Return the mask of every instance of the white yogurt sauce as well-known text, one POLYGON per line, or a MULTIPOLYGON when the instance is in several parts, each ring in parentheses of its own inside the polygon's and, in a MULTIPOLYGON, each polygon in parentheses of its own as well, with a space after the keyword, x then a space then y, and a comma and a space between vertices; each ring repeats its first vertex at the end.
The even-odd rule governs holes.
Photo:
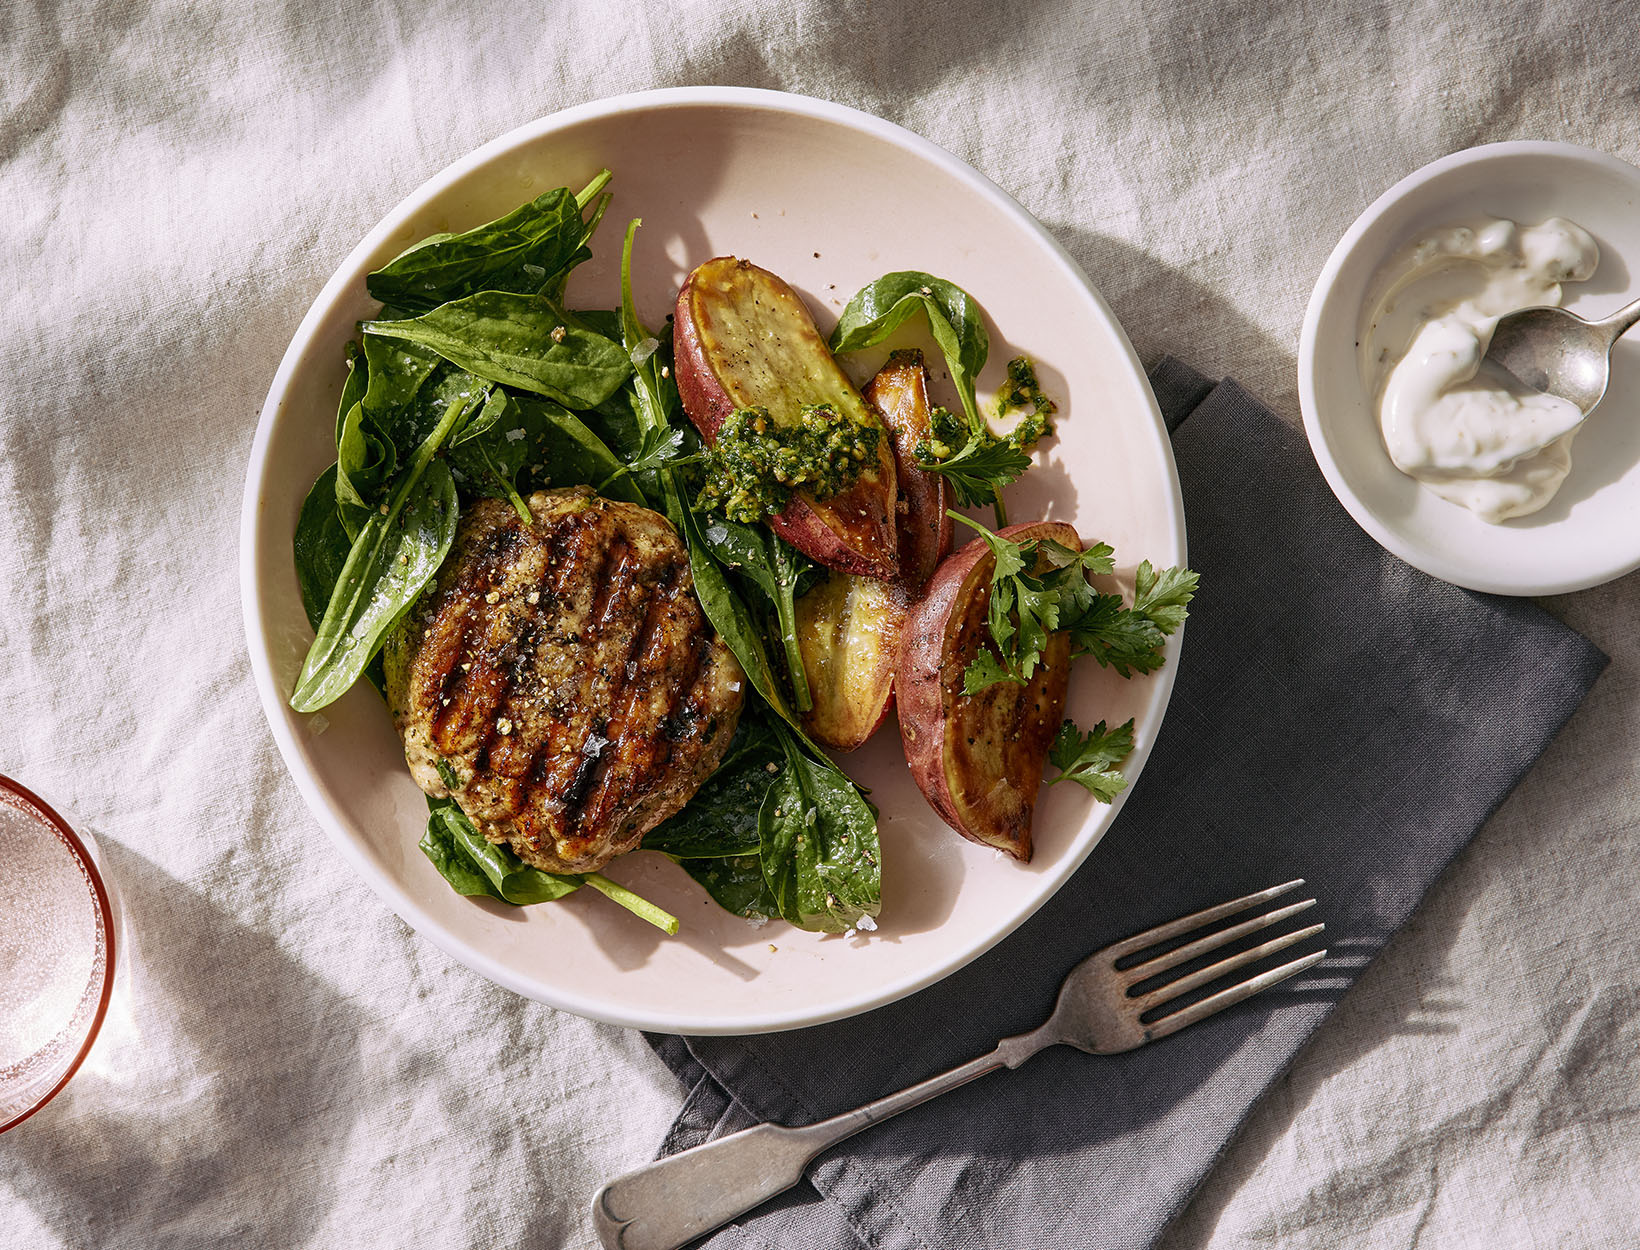
POLYGON ((1570 470, 1570 444, 1583 416, 1571 402, 1527 389, 1505 371, 1481 362, 1499 316, 1523 307, 1561 304, 1561 282, 1589 279, 1598 264, 1598 247, 1587 231, 1560 217, 1532 227, 1497 219, 1440 229, 1394 256, 1379 275, 1369 323, 1360 340, 1362 377, 1375 399, 1385 445, 1395 466, 1439 495, 1494 523, 1540 510, 1553 497, 1570 470))

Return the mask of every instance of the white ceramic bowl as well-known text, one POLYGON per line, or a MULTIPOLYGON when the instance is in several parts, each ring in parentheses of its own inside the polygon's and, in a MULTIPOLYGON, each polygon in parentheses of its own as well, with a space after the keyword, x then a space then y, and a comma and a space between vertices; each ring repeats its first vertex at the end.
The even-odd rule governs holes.
MULTIPOLYGON (((877 934, 851 939, 802 933, 776 922, 757 929, 721 910, 670 860, 640 851, 616 861, 607 872, 682 918, 682 932, 671 940, 588 889, 560 902, 519 909, 456 896, 415 847, 427 815, 381 701, 363 684, 315 718, 294 715, 284 703, 312 636, 300 606, 289 543, 308 486, 333 458, 332 427, 354 321, 372 312, 364 274, 427 233, 473 226, 554 185, 578 185, 607 164, 616 197, 587 264, 577 270, 569 291, 572 307, 613 307, 618 297, 619 238, 629 216, 643 217, 635 258, 638 311, 652 325, 663 321, 685 272, 705 258, 729 252, 755 259, 793 283, 827 327, 853 290, 889 270, 923 269, 965 285, 991 318, 992 352, 980 389, 996 386, 1010 356, 1026 351, 1038 360, 1045 387, 1062 401, 1060 438, 1008 498, 1015 518, 1058 517, 1114 544, 1122 566, 1184 560, 1183 514, 1168 440, 1139 364, 1115 319, 1074 263, 1019 205, 952 155, 890 123, 831 104, 764 91, 715 88, 662 91, 602 101, 539 120, 484 146, 422 185, 366 236, 320 293, 274 377, 252 449, 242 521, 242 595, 254 676, 275 739, 306 801, 339 852, 412 927, 482 975, 526 995, 593 1018, 668 1032, 753 1033, 836 1019, 889 1001, 935 981, 985 951, 1037 909, 1086 857, 1115 814, 1072 784, 1045 789, 1036 819, 1037 855, 1024 867, 961 840, 938 821, 909 778, 893 723, 845 763, 881 807, 885 900, 877 934)), ((1088 663, 1074 679, 1070 711, 1082 724, 1138 717, 1138 747, 1126 770, 1135 781, 1160 725, 1177 661, 1156 675, 1126 683, 1088 663)))
POLYGON ((1386 191, 1350 227, 1325 264, 1308 305, 1299 351, 1299 391, 1306 432, 1320 468, 1340 501, 1363 528, 1392 553, 1438 578, 1475 590, 1517 595, 1557 594, 1596 585, 1640 566, 1640 335, 1618 342, 1608 395, 1574 440, 1572 472, 1553 501, 1537 513, 1494 526, 1431 493, 1393 467, 1381 437, 1371 398, 1358 370, 1356 348, 1374 275, 1391 255, 1433 228, 1487 215, 1533 224, 1559 214, 1590 230, 1601 248, 1600 265, 1591 281, 1566 284, 1567 307, 1586 317, 1604 315, 1640 294, 1640 170, 1607 154, 1558 142, 1507 142, 1461 151, 1425 166, 1386 191))

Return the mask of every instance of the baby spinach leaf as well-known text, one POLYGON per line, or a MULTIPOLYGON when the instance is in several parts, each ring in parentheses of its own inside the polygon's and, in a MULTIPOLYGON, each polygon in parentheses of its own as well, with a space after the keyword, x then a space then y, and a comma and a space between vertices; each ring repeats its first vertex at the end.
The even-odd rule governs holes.
POLYGON ((988 336, 977 301, 954 283, 915 270, 886 274, 852 296, 831 336, 831 346, 834 353, 856 350, 879 343, 919 310, 927 314, 930 331, 947 362, 967 409, 977 418, 978 410, 973 398, 974 381, 988 357, 988 336))
POLYGON ((579 324, 548 297, 497 291, 483 291, 445 304, 411 320, 364 323, 364 333, 419 343, 480 378, 547 396, 571 408, 591 408, 608 398, 632 372, 631 362, 622 346, 579 324))
POLYGON ((519 497, 516 482, 530 449, 523 410, 509 393, 498 388, 491 393, 480 411, 452 440, 446 457, 458 486, 464 495, 500 498, 514 503, 528 522, 528 512, 519 497))
POLYGON ((411 343, 365 334, 361 357, 368 362, 369 386, 344 421, 339 446, 337 497, 341 519, 351 538, 356 536, 368 513, 379 508, 398 469, 412 459, 418 447, 456 401, 478 401, 493 385, 449 364, 435 353, 411 343))
POLYGON ((418 844, 419 848, 456 892, 465 896, 478 896, 502 899, 500 891, 463 849, 459 836, 462 826, 472 827, 465 816, 451 800, 429 798, 429 817, 425 831, 418 844))
POLYGON ((411 342, 367 333, 363 338, 361 353, 367 364, 368 384, 360 398, 367 412, 384 416, 410 405, 426 382, 443 364, 442 358, 434 351, 411 342))
POLYGON ((513 415, 516 421, 516 413, 513 397, 507 392, 499 388, 490 388, 480 409, 459 427, 449 440, 449 447, 452 451, 464 444, 488 434, 499 424, 504 416, 513 415))
POLYGON ((623 463, 640 454, 645 431, 639 409, 640 402, 633 383, 630 379, 602 403, 579 414, 586 423, 623 463))
POLYGON ((467 406, 468 414, 450 435, 451 441, 459 441, 465 434, 468 424, 484 416, 486 407, 499 388, 494 384, 440 359, 432 372, 407 403, 372 415, 384 432, 392 439, 401 464, 408 463, 417 448, 438 425, 452 403, 460 402, 467 406))
POLYGON ((458 506, 454 482, 446 465, 432 459, 469 411, 471 401, 457 400, 414 454, 387 502, 367 516, 352 544, 289 703, 296 711, 315 711, 340 697, 354 682, 380 647, 383 637, 433 577, 454 541, 458 506))
POLYGON ((779 909, 765 881, 759 856, 753 855, 704 859, 687 859, 679 861, 684 870, 722 907, 733 914, 756 920, 779 917, 779 909))
POLYGON ((700 531, 710 551, 720 563, 738 572, 760 590, 775 613, 797 710, 806 713, 813 705, 796 628, 795 603, 801 578, 816 566, 763 525, 751 526, 713 516, 708 518, 700 531))
POLYGON ((577 309, 571 311, 570 315, 582 325, 618 343, 622 339, 621 314, 619 310, 594 309, 587 310, 577 309))
MULTIPOLYGON (((654 457, 661 448, 669 445, 673 430, 671 418, 678 405, 676 385, 659 352, 660 339, 650 334, 637 315, 631 284, 632 248, 641 219, 630 220, 624 237, 621 265, 621 302, 617 313, 620 330, 620 342, 633 368, 631 387, 633 394, 632 409, 639 438, 636 446, 622 448, 622 458, 630 464, 654 457)), ((666 515, 676 530, 683 533, 685 506, 674 466, 663 470, 652 470, 653 479, 639 478, 640 484, 659 495, 666 515)))
POLYGON ((644 836, 642 849, 659 851, 679 861, 756 856, 759 849, 758 812, 772 777, 783 766, 784 756, 778 737, 749 709, 742 717, 735 737, 718 769, 703 783, 683 809, 644 836))
POLYGON ((443 830, 448 832, 452 844, 466 859, 469 866, 483 876, 492 896, 517 906, 557 900, 574 892, 583 883, 578 876, 549 873, 526 864, 508 848, 485 839, 454 801, 445 799, 438 811, 443 830))
POLYGON ((486 839, 452 798, 429 798, 430 817, 419 847, 455 891, 466 896, 483 896, 520 906, 559 900, 587 884, 669 935, 678 932, 678 919, 629 889, 598 873, 556 874, 528 865, 508 848, 486 839))
MULTIPOLYGON (((602 210, 600 203, 591 222, 583 221, 584 200, 565 187, 547 192, 498 219, 459 234, 437 234, 423 240, 368 277, 366 286, 373 298, 413 313, 425 312, 440 305, 487 289, 533 294, 553 285, 582 258, 580 254, 602 210)), ((609 179, 607 170, 592 184, 599 189, 609 179)))
POLYGON ((323 473, 310 490, 300 511, 293 540, 295 564, 304 610, 312 627, 317 629, 346 560, 350 547, 350 539, 339 518, 336 497, 336 465, 332 466, 323 473))
POLYGON ((369 365, 360 347, 356 342, 348 342, 345 351, 348 373, 343 388, 339 403, 336 421, 336 439, 339 445, 342 435, 342 427, 349 412, 363 397, 368 388, 369 365))
POLYGON ((526 446, 531 448, 526 480, 532 489, 548 486, 599 485, 601 495, 646 505, 646 498, 629 476, 620 473, 621 460, 590 427, 575 414, 550 401, 520 398, 517 402, 525 421, 526 446))
POLYGON ((880 909, 880 852, 875 815, 854 783, 823 756, 807 754, 794 736, 775 726, 787 762, 769 788, 759 812, 760 859, 765 880, 783 918, 797 927, 813 931, 837 932, 856 927, 862 917, 875 917, 880 909))
POLYGON ((434 461, 386 512, 371 512, 351 547, 289 703, 297 712, 314 712, 340 697, 353 684, 378 649, 384 636, 436 573, 454 540, 458 507, 454 481, 443 461, 434 461))
POLYGON ((355 538, 367 518, 377 507, 397 467, 397 453, 392 439, 379 428, 361 401, 354 404, 344 419, 338 441, 338 459, 333 498, 340 522, 350 539, 355 538))
POLYGON ((758 623, 707 546, 696 515, 682 503, 672 472, 663 471, 671 506, 676 508, 690 559, 697 597, 708 620, 741 665, 754 689, 795 731, 802 733, 801 726, 784 695, 763 643, 758 623))

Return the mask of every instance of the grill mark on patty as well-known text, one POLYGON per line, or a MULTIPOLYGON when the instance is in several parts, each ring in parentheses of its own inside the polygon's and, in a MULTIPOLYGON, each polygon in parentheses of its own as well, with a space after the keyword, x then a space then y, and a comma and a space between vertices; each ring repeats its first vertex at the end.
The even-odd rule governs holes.
MULTIPOLYGON (((506 792, 511 808, 546 811, 549 834, 557 841, 577 838, 586 823, 582 808, 602 768, 601 754, 588 755, 586 749, 594 734, 601 734, 606 722, 591 713, 593 706, 609 706, 592 673, 576 673, 580 703, 566 708, 567 716, 548 711, 527 758, 518 758, 514 768, 496 767, 513 779, 506 792)), ((549 531, 548 566, 555 584, 555 601, 569 606, 573 628, 558 632, 591 647, 600 641, 621 601, 628 588, 637 583, 638 567, 625 559, 631 545, 620 529, 611 538, 600 510, 591 509, 565 517, 549 531), (594 587, 592 600, 583 611, 574 605, 568 588, 589 583, 594 587)), ((527 834, 533 842, 539 842, 538 820, 527 821, 527 834)), ((509 746, 509 758, 524 755, 509 746)))
MULTIPOLYGON (((635 681, 641 673, 639 658, 655 632, 657 606, 663 604, 687 565, 679 559, 668 562, 655 585, 648 584, 641 576, 641 565, 624 533, 618 538, 614 574, 606 580, 603 610, 596 615, 601 627, 615 620, 630 619, 641 600, 644 614, 613 669, 606 666, 599 671, 607 684, 602 705, 611 709, 627 705, 643 687, 635 681)), ((570 788, 578 809, 593 791, 594 783, 603 783, 620 752, 621 731, 630 716, 619 717, 619 725, 591 759, 595 767, 579 766, 570 788)), ((577 823, 583 824, 596 821, 603 805, 602 795, 595 811, 579 810, 577 823)), ((601 737, 611 729, 611 722, 601 719, 592 731, 601 737)), ((591 733, 581 747, 584 757, 591 733)))
POLYGON ((618 610, 627 590, 636 581, 636 571, 627 559, 630 549, 630 543, 624 531, 618 531, 606 551, 605 568, 613 567, 613 574, 599 579, 588 614, 589 620, 600 630, 609 623, 608 613, 618 610))
POLYGON ((521 520, 514 514, 509 523, 499 526, 484 536, 474 551, 474 557, 466 579, 469 585, 488 591, 505 578, 505 570, 524 538, 521 520))
MULTIPOLYGON (((705 622, 685 578, 687 566, 672 565, 665 579, 652 598, 638 642, 638 678, 628 692, 622 724, 632 723, 640 703, 651 704, 658 692, 665 701, 664 710, 655 708, 643 722, 650 730, 643 735, 611 732, 615 753, 623 768, 614 770, 614 759, 605 765, 605 777, 589 816, 594 821, 606 820, 609 811, 633 798, 641 784, 645 790, 671 761, 675 744, 684 740, 666 733, 666 726, 681 697, 697 682, 705 652, 699 645, 690 647, 680 667, 666 662, 678 660, 677 649, 666 644, 670 632, 664 627, 684 616, 697 629, 705 622)), ((697 643, 707 641, 697 635, 697 643)))

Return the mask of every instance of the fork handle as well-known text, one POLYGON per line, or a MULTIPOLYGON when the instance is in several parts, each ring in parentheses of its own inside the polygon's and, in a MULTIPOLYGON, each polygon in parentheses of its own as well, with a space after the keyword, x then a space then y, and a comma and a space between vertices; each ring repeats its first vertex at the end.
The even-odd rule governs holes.
POLYGON ((593 1198, 593 1221, 602 1245, 610 1250, 675 1250, 792 1187, 800 1180, 808 1163, 820 1152, 867 1127, 1001 1067, 1014 1068, 1053 1040, 1034 1033, 1004 1040, 993 1052, 841 1115, 796 1129, 767 1122, 655 1161, 605 1184, 593 1198))

